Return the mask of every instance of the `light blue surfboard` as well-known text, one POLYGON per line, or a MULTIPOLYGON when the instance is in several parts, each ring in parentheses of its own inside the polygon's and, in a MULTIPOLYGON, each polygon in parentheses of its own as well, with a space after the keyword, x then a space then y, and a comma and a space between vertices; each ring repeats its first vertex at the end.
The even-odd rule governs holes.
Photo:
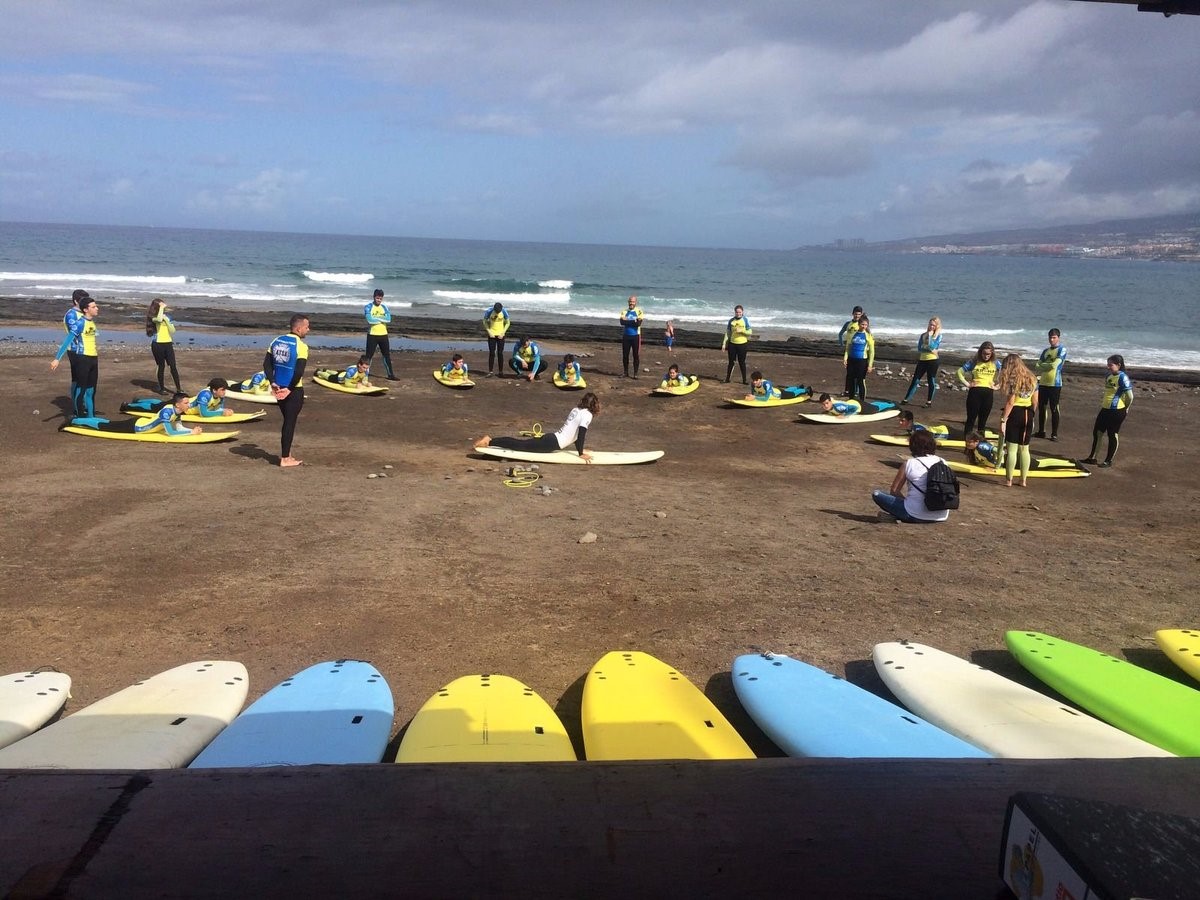
POLYGON ((826 671, 782 654, 745 654, 734 659, 733 685, 743 706, 767 736, 791 757, 951 758, 985 758, 991 755, 864 689, 826 671))
POLYGON ((298 673, 271 689, 244 711, 198 755, 189 768, 249 767, 380 762, 390 736, 394 712, 393 696, 387 682, 371 663, 351 660, 321 662, 298 673))

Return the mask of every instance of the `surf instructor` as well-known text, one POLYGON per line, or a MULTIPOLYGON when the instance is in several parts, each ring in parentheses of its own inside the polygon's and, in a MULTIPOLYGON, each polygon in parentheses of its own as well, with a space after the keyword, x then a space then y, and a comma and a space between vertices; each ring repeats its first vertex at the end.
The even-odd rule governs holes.
POLYGON ((286 468, 300 466, 302 461, 293 457, 291 451, 297 420, 304 403, 303 377, 309 349, 303 339, 309 333, 310 323, 308 317, 302 314, 294 314, 290 320, 288 333, 276 338, 271 344, 265 356, 263 369, 283 418, 279 467, 286 468))
POLYGON ((364 316, 368 326, 366 341, 365 357, 369 366, 377 347, 380 351, 389 380, 395 380, 390 351, 390 345, 387 325, 392 321, 391 313, 384 301, 384 293, 382 289, 375 289, 372 302, 364 306, 364 316))
POLYGON ((629 296, 627 303, 627 308, 622 314, 619 320, 622 330, 622 357, 624 377, 630 377, 630 356, 632 352, 633 368, 633 378, 639 378, 640 366, 641 329, 645 315, 638 304, 637 296, 629 296))

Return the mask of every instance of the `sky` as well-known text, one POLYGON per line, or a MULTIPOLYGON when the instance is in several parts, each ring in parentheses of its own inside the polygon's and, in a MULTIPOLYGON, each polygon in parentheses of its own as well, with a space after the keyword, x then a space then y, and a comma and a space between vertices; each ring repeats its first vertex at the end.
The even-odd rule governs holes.
POLYGON ((462 0, 331 2, 308 0, 103 0, 0 0, 0 220, 218 228, 498 240, 781 249, 848 238, 885 240, 930 234, 1076 223, 1200 210, 1200 17, 1141 13, 1133 6, 1072 0, 839 0, 526 2, 462 0))

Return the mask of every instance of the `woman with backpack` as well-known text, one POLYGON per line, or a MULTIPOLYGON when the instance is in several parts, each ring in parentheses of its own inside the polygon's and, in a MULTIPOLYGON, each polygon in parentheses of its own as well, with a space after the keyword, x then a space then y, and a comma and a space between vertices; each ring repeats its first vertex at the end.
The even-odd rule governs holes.
POLYGON ((953 507, 943 505, 936 497, 931 503, 928 498, 935 493, 930 481, 930 471, 939 464, 938 472, 949 471, 943 459, 936 454, 937 445, 935 436, 927 431, 914 431, 909 437, 909 446, 912 457, 901 466, 888 491, 875 490, 872 494, 873 501, 885 513, 904 523, 929 523, 946 521, 949 517, 949 508, 957 508, 956 494, 953 507))

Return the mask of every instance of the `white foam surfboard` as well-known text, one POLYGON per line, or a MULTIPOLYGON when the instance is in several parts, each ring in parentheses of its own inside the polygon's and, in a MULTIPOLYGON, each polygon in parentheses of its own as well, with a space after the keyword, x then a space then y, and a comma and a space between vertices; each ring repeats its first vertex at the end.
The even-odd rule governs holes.
POLYGON ((198 661, 173 668, 119 691, 0 750, 0 768, 133 769, 177 768, 188 764, 237 714, 246 699, 249 678, 242 663, 222 661, 198 661))
MULTIPOLYGON (((542 463, 576 464, 583 465, 588 463, 573 450, 562 450, 546 453, 528 452, 495 447, 476 448, 476 452, 484 455, 502 459, 542 463)), ((591 465, 622 465, 652 462, 664 456, 664 450, 634 452, 604 451, 587 451, 592 455, 591 465)))
POLYGON ((1102 758, 1160 757, 1173 755, 1055 699, 953 655, 922 644, 904 641, 876 644, 873 652, 874 666, 892 693, 911 711, 939 727, 1001 758, 1102 758))
POLYGON ((42 726, 62 708, 70 695, 71 678, 64 673, 53 671, 23 672, 0 676, 0 749, 26 737, 42 726))

